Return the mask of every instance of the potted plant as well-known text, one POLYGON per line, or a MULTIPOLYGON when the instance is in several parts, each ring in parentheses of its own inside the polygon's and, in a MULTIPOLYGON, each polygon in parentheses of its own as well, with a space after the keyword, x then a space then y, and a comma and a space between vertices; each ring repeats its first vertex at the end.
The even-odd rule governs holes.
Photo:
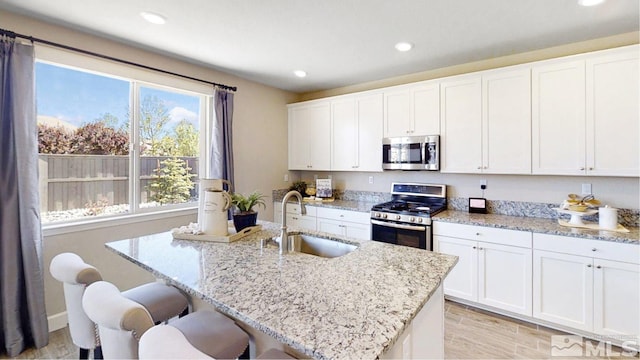
POLYGON ((235 208, 235 211, 233 215, 233 221, 236 232, 240 232, 244 228, 256 225, 258 213, 252 209, 256 204, 265 208, 264 195, 256 191, 246 196, 239 193, 232 193, 232 204, 235 208))

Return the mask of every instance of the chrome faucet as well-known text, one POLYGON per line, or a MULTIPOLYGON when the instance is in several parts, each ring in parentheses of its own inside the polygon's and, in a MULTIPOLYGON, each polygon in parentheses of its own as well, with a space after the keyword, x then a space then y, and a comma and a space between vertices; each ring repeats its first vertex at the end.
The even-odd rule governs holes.
POLYGON ((301 215, 306 214, 306 210, 303 204, 302 195, 297 191, 293 190, 285 194, 282 200, 282 212, 281 231, 279 249, 279 254, 285 254, 290 251, 290 247, 287 229, 286 222, 286 205, 288 201, 291 197, 296 197, 300 206, 300 211, 301 215))

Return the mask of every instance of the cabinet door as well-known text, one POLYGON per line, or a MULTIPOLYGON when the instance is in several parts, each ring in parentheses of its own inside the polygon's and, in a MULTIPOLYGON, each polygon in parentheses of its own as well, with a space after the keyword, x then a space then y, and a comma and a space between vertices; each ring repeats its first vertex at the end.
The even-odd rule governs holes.
POLYGON ((341 171, 348 170, 354 170, 358 163, 358 147, 359 131, 355 100, 351 98, 331 102, 332 143, 332 159, 331 163, 332 169, 341 171))
POLYGON ((537 65, 532 68, 532 159, 532 173, 537 174, 562 175, 580 175, 585 174, 585 66, 583 61, 567 62, 537 65))
POLYGON ((531 249, 479 242, 478 247, 478 302, 498 308, 528 316, 532 316, 532 253, 531 249))
POLYGON ((534 250, 533 255, 533 317, 574 328, 592 332, 593 324, 593 269, 592 258, 583 257, 544 251, 534 250))
POLYGON ((482 168, 483 173, 508 174, 531 174, 531 93, 530 68, 509 71, 500 71, 483 76, 482 84, 483 114, 482 118, 483 128, 482 142, 483 146, 482 154, 483 154, 482 168))
POLYGON ((342 223, 344 231, 345 236, 357 239, 364 240, 371 240, 371 225, 360 224, 356 223, 344 222, 342 223))
POLYGON ((414 129, 411 123, 410 107, 411 101, 411 94, 409 89, 405 88, 404 90, 397 90, 390 92, 384 93, 384 137, 407 136, 411 136, 414 129))
POLYGON ((624 176, 640 176, 640 119, 638 101, 640 97, 638 46, 621 52, 586 60, 586 73, 587 103, 586 116, 587 166, 588 174, 593 175, 624 176))
POLYGON ((341 221, 331 219, 321 218, 317 218, 317 231, 329 233, 337 235, 345 236, 345 231, 341 221))
POLYGON ((412 88, 411 93, 411 101, 412 121, 414 128, 414 132, 412 135, 440 135, 440 102, 439 83, 435 82, 420 84, 412 88))
POLYGON ((481 140, 482 136, 481 127, 481 80, 479 75, 458 80, 441 83, 441 172, 458 173, 480 173, 482 168, 481 140))
POLYGON ((631 335, 640 336, 640 265, 606 260, 594 259, 594 332, 603 335, 631 335))
POLYGON ((288 131, 288 168, 291 170, 308 170, 309 165, 308 124, 311 110, 306 107, 289 108, 288 131))
POLYGON ((358 123, 358 134, 357 162, 355 171, 382 171, 382 149, 383 127, 383 94, 376 94, 369 96, 356 98, 356 107, 358 123))
POLYGON ((315 170, 331 170, 331 142, 330 119, 331 116, 329 103, 313 106, 309 114, 310 118, 307 123, 308 125, 306 138, 309 145, 309 155, 310 169, 315 170))
POLYGON ((477 301, 478 290, 477 285, 477 245, 475 241, 471 241, 443 236, 434 236, 435 250, 441 253, 458 256, 458 262, 445 279, 444 284, 444 294, 472 301, 477 301))
POLYGON ((316 218, 311 216, 305 215, 301 215, 288 213, 286 214, 287 222, 287 227, 306 230, 310 230, 315 231, 316 229, 316 218))

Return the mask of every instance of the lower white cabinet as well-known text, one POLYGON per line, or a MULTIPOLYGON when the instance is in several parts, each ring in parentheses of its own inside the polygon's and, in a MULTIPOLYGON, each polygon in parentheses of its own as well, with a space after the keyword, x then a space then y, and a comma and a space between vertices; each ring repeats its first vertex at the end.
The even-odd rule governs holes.
POLYGON ((640 331, 640 247, 636 245, 542 234, 534 234, 533 273, 534 317, 555 323, 601 335, 633 335, 637 337, 640 331))
POLYGON ((531 316, 532 312, 532 292, 531 288, 532 274, 531 245, 531 232, 526 232, 448 223, 434 222, 434 243, 435 251, 458 256, 458 263, 444 281, 444 291, 446 295, 483 304, 515 313, 531 316))
POLYGON ((364 240, 370 240, 371 232, 370 216, 369 213, 329 208, 317 208, 317 230, 323 232, 364 240))
MULTIPOLYGON (((300 205, 293 203, 288 203, 286 209, 286 219, 287 227, 305 230, 309 230, 316 231, 316 207, 305 206, 306 214, 302 215, 300 209, 300 205)), ((282 221, 282 202, 274 202, 274 222, 281 223, 282 221)))

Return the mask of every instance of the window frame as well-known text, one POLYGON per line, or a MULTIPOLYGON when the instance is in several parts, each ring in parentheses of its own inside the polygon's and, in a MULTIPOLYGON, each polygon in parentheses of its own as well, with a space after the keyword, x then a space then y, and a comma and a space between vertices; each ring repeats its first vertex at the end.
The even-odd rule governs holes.
POLYGON ((35 44, 35 61, 126 81, 130 83, 129 105, 130 109, 130 135, 129 188, 129 212, 122 214, 108 215, 48 223, 42 225, 45 236, 131 223, 195 213, 198 207, 198 202, 175 204, 144 208, 140 208, 140 166, 139 131, 140 87, 144 87, 200 97, 199 106, 199 160, 198 173, 202 179, 208 174, 210 165, 208 149, 210 145, 210 133, 214 116, 212 103, 213 103, 214 88, 210 85, 172 75, 120 63, 51 46, 35 44))

